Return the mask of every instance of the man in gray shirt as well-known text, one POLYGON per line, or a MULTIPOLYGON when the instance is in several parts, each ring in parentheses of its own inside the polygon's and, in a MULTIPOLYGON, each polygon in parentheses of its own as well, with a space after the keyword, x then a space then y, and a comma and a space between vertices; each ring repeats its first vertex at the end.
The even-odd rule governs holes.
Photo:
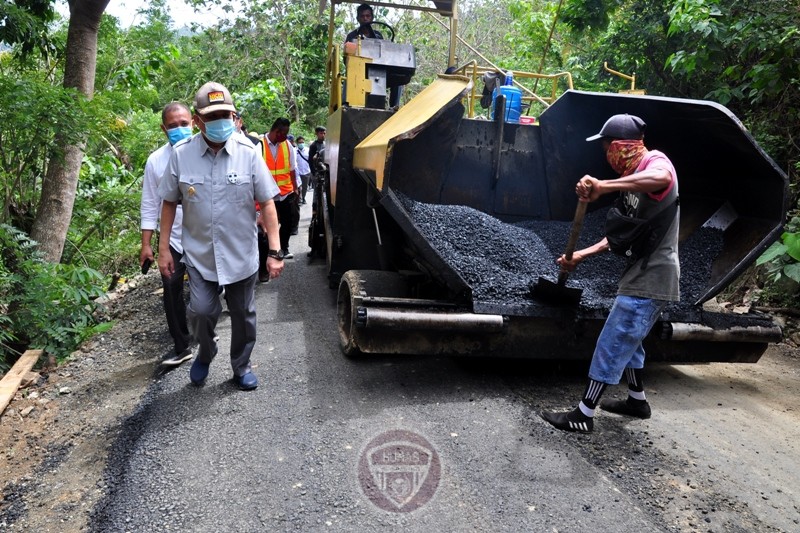
MULTIPOLYGON (((258 259, 255 202, 259 203, 262 227, 268 238, 270 249, 266 265, 271 278, 278 277, 284 268, 280 249, 277 218, 273 198, 280 193, 260 154, 250 141, 240 135, 233 135, 235 108, 229 91, 221 84, 210 82, 202 86, 195 96, 193 121, 203 133, 175 147, 159 186, 159 193, 163 200, 161 219, 161 234, 169 234, 179 202, 183 207, 182 235, 184 255, 182 260, 189 274, 190 301, 187 312, 198 347, 198 352, 190 370, 190 380, 196 385, 202 385, 208 375, 210 363, 218 352, 215 329, 221 310, 217 289, 223 285, 231 321, 231 341, 230 354, 234 380, 241 390, 255 389, 259 382, 251 370, 250 359, 256 338, 256 313, 254 290, 258 268, 258 259)), ((166 238, 159 245, 158 263, 162 275, 169 276, 175 269, 166 238)))
MULTIPOLYGON (((589 433, 593 431, 595 410, 598 405, 606 411, 643 419, 651 417, 651 408, 644 393, 643 372, 645 360, 644 340, 668 303, 680 300, 680 266, 678 252, 680 212, 678 208, 678 179, 674 166, 664 153, 656 150, 648 150, 644 144, 645 122, 636 115, 618 114, 608 119, 599 133, 586 139, 590 142, 599 141, 610 165, 621 176, 616 179, 601 180, 589 175, 583 176, 574 188, 580 201, 591 202, 608 193, 619 193, 621 204, 628 216, 654 221, 657 214, 664 213, 664 232, 649 253, 630 260, 618 286, 616 298, 597 341, 589 371, 589 381, 578 407, 568 412, 543 411, 540 416, 557 429, 572 432, 589 433), (624 400, 600 400, 607 386, 617 384, 624 374, 628 385, 628 397, 624 400)), ((608 226, 606 236, 595 244, 574 252, 569 260, 563 254, 557 261, 563 270, 572 271, 584 260, 597 254, 615 250, 611 247, 608 226)))

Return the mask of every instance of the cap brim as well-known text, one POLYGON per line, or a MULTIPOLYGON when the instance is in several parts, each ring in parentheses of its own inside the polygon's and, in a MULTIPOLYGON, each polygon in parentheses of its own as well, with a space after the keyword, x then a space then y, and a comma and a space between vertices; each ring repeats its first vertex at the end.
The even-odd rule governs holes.
POLYGON ((234 106, 229 104, 217 104, 213 105, 200 109, 196 109, 197 114, 203 115, 217 111, 228 111, 235 112, 236 110, 234 106))
POLYGON ((588 142, 598 140, 604 137, 604 136, 600 134, 597 134, 586 138, 587 143, 588 142))

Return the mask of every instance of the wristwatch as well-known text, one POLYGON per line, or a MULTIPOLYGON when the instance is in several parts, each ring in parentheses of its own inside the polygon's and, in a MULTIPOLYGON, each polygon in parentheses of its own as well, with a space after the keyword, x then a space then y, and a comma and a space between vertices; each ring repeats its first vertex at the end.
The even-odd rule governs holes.
POLYGON ((284 254, 282 250, 274 250, 272 249, 268 250, 267 256, 278 260, 281 261, 284 259, 284 254))

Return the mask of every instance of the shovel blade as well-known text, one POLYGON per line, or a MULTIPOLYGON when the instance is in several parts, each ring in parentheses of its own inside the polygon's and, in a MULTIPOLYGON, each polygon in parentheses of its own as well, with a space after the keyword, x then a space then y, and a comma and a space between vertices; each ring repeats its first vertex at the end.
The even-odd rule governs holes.
POLYGON ((530 292, 532 297, 551 304, 569 306, 575 306, 579 304, 582 294, 582 289, 566 287, 565 284, 554 282, 543 277, 540 277, 537 282, 530 287, 530 292))

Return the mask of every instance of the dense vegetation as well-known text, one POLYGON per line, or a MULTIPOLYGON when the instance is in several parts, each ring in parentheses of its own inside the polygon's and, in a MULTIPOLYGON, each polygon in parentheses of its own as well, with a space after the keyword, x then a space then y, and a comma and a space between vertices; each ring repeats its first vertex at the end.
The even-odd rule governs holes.
MULTIPOLYGON (((49 0, 20 0, 0 6, 0 185, 2 189, 0 287, 0 355, 13 361, 15 351, 31 342, 63 357, 98 326, 92 302, 112 281, 136 272, 139 245, 138 206, 142 171, 147 155, 165 141, 158 127, 162 105, 175 99, 189 103, 197 87, 211 79, 227 84, 249 128, 262 133, 278 115, 291 118, 294 132, 308 135, 326 117, 327 94, 324 89, 327 14, 319 15, 318 4, 262 0, 239 2, 238 16, 188 28, 170 19, 165 0, 146 3, 135 26, 122 28, 117 20, 106 15, 100 20, 93 99, 68 83, 68 21, 59 18, 49 0), (38 253, 29 238, 42 210, 42 185, 49 171, 64 162, 67 145, 79 147, 83 156, 68 230, 59 265, 38 253)), ((461 0, 459 33, 473 48, 459 45, 459 65, 476 58, 475 49, 501 67, 534 72, 571 72, 577 89, 617 91, 627 83, 603 71, 603 62, 622 72, 636 73, 637 85, 652 94, 715 100, 730 107, 789 177, 794 189, 800 169, 800 70, 800 12, 794 3, 781 0, 461 0)), ((399 40, 415 42, 420 68, 403 98, 411 97, 446 67, 447 33, 434 17, 378 6, 375 17, 393 24, 399 40)), ((794 218, 783 238, 761 259, 771 298, 791 306, 800 276, 800 226, 794 218)), ((355 7, 339 12, 337 43, 353 25, 355 7)))

